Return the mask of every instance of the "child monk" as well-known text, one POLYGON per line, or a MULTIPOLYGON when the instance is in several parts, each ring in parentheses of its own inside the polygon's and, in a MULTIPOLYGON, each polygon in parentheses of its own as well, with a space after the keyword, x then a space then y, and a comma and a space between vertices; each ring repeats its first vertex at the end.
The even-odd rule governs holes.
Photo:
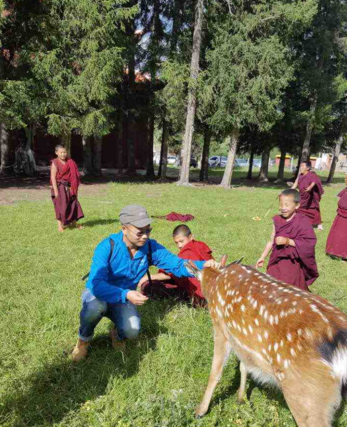
POLYGON ((55 210, 56 217, 58 224, 58 231, 63 232, 67 225, 71 225, 72 227, 83 228, 82 226, 76 226, 76 221, 84 217, 82 209, 77 197, 80 180, 80 177, 76 163, 72 159, 67 157, 67 151, 64 145, 60 144, 55 147, 55 153, 57 157, 51 162, 51 195, 55 210))
POLYGON ((274 226, 270 239, 256 265, 257 268, 263 267, 266 256, 271 252, 270 258, 267 269, 267 273, 275 278, 304 290, 308 290, 308 287, 319 277, 315 256, 315 246, 317 240, 312 226, 309 220, 306 216, 299 212, 300 202, 300 195, 297 190, 287 189, 280 193, 280 214, 273 217, 274 226))
MULTIPOLYGON (((151 287, 146 274, 139 283, 144 294, 148 296, 173 296, 182 299, 191 300, 194 305, 204 306, 206 301, 202 293, 200 282, 194 278, 179 278, 160 269, 159 272, 151 275, 152 283, 151 287)), ((206 261, 212 259, 212 250, 203 242, 195 240, 189 227, 183 224, 176 227, 173 231, 173 238, 175 243, 179 250, 178 257, 184 259, 188 259, 196 261, 206 261)))
POLYGON ((312 165, 310 161, 300 163, 300 173, 291 189, 299 188, 301 198, 299 211, 308 217, 312 225, 317 227, 319 230, 323 230, 323 228, 319 204, 324 191, 320 180, 316 173, 311 170, 312 165))
POLYGON ((346 188, 340 192, 337 196, 339 197, 338 205, 337 214, 333 223, 330 231, 328 237, 326 245, 326 253, 331 256, 340 258, 343 260, 347 261, 347 173, 345 179, 346 188))

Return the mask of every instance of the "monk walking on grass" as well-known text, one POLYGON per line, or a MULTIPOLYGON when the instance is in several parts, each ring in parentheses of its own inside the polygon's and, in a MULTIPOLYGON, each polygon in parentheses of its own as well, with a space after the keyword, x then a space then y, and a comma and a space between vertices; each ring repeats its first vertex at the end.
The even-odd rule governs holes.
POLYGON ((55 210, 56 218, 58 222, 58 229, 61 233, 69 224, 73 227, 82 228, 82 226, 76 226, 76 222, 84 216, 81 206, 77 198, 80 179, 79 171, 75 162, 70 158, 68 158, 65 146, 60 144, 55 147, 55 153, 57 157, 52 161, 51 168, 51 195, 55 210))
POLYGON ((337 214, 331 228, 330 232, 328 236, 326 247, 326 253, 331 256, 340 258, 343 260, 347 261, 347 173, 345 177, 346 188, 340 192, 337 196, 339 197, 338 205, 337 214))
POLYGON ((300 173, 291 189, 295 189, 298 188, 300 192, 300 205, 299 212, 307 216, 313 226, 317 226, 318 230, 323 230, 323 228, 319 204, 324 191, 320 180, 316 173, 311 170, 312 165, 310 161, 300 163, 300 173))
POLYGON ((263 253, 257 262, 255 267, 259 268, 263 266, 266 258, 271 251, 271 254, 267 269, 267 273, 275 278, 304 290, 308 290, 308 287, 319 277, 315 256, 315 246, 317 240, 312 226, 308 218, 299 211, 300 203, 300 195, 297 190, 287 189, 280 194, 280 215, 273 217, 274 225, 270 240, 265 247, 263 253))

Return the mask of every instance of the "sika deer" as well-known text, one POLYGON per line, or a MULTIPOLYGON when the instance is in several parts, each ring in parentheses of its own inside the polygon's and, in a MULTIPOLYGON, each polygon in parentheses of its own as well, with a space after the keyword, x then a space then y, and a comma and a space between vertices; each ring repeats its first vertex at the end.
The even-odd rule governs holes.
POLYGON ((323 298, 279 281, 248 266, 232 264, 217 271, 210 268, 199 271, 191 264, 186 267, 201 281, 203 293, 207 300, 214 327, 214 356, 208 384, 203 399, 195 411, 198 419, 207 412, 214 389, 220 379, 223 367, 232 349, 240 359, 241 383, 238 394, 239 402, 244 398, 247 372, 262 383, 271 383, 277 385, 282 391, 293 416, 299 427, 330 427, 334 412, 340 404, 342 395, 347 385, 347 316, 323 298))

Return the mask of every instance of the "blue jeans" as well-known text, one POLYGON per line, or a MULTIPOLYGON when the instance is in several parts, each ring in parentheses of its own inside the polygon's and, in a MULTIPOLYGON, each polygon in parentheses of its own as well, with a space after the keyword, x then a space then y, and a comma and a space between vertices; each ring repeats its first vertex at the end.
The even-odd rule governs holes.
POLYGON ((93 337, 95 328, 102 318, 103 317, 109 318, 116 325, 119 340, 121 341, 125 339, 136 339, 139 333, 141 324, 140 320, 140 316, 134 304, 128 301, 125 303, 113 303, 111 304, 100 300, 93 296, 87 288, 82 295, 82 301, 83 305, 80 314, 80 321, 79 338, 85 341, 90 341, 93 337))

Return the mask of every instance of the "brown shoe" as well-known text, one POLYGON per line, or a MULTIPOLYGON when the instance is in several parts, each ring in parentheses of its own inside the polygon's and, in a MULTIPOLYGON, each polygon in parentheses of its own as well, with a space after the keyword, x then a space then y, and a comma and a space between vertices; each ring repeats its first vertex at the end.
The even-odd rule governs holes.
POLYGON ((124 340, 122 341, 120 341, 116 338, 118 338, 118 335, 115 328, 111 328, 109 333, 111 340, 112 346, 115 350, 120 351, 124 351, 126 346, 124 340))
POLYGON ((78 362, 82 360, 87 356, 88 352, 88 348, 90 344, 90 343, 81 339, 78 339, 78 341, 72 353, 72 359, 74 362, 78 362))

